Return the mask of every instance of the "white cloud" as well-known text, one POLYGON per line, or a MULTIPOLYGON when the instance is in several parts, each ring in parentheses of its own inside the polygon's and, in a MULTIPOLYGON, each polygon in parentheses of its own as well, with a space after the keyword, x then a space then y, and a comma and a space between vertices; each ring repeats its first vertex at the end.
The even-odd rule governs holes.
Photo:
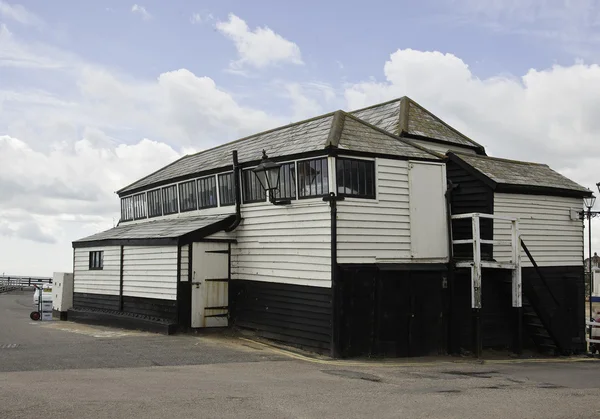
POLYGON ((279 120, 251 107, 241 105, 236 98, 215 84, 211 78, 198 76, 185 69, 163 72, 154 79, 142 80, 87 62, 67 52, 42 44, 29 44, 11 35, 9 41, 0 39, 0 62, 10 59, 23 76, 31 76, 35 83, 0 87, 0 250, 0 271, 21 274, 50 275, 53 270, 70 270, 72 260, 71 241, 111 227, 119 219, 119 202, 114 191, 173 161, 184 153, 206 148, 278 125, 279 120), (40 79, 37 71, 60 61, 40 79), (34 254, 36 261, 18 256, 34 254), (3 45, 10 45, 10 52, 3 51, 3 45), (36 65, 31 65, 28 57, 35 58, 36 65))
POLYGON ((152 15, 148 12, 144 6, 141 6, 137 4, 134 4, 131 9, 131 12, 135 14, 139 14, 142 18, 143 20, 148 21, 152 19, 152 15))
POLYGON ((17 4, 10 4, 4 1, 0 0, 0 17, 13 20, 21 24, 29 26, 35 26, 39 27, 43 26, 43 21, 36 15, 27 10, 24 6, 17 4))
POLYGON ((190 22, 193 24, 201 24, 209 21, 214 20, 214 16, 210 13, 204 14, 199 13, 195 13, 194 12, 190 18, 190 22))
POLYGON ((324 83, 311 82, 305 83, 288 83, 275 83, 275 87, 284 97, 290 100, 293 118, 295 120, 307 119, 342 107, 342 101, 338 98, 335 90, 331 85, 324 83))
MULTIPOLYGON (((532 69, 520 77, 499 76, 482 79, 475 76, 466 63, 454 55, 437 52, 424 52, 407 49, 394 52, 384 66, 385 81, 368 81, 347 85, 345 92, 348 108, 354 109, 405 95, 410 97, 450 124, 487 148, 490 155, 545 163, 577 182, 597 192, 594 184, 600 180, 597 169, 600 165, 600 122, 595 111, 600 108, 600 97, 596 94, 600 89, 600 66, 577 63, 570 66, 556 66, 540 70, 532 69)), ((595 229, 594 248, 600 247, 600 224, 595 229)))
POLYGON ((267 27, 259 27, 252 31, 248 26, 245 21, 233 14, 229 14, 229 20, 225 22, 219 21, 216 25, 217 30, 229 38, 234 42, 238 53, 239 59, 231 64, 232 70, 238 70, 246 66, 250 66, 256 68, 263 68, 282 63, 289 63, 299 65, 303 64, 299 47, 294 43, 284 38, 267 27))

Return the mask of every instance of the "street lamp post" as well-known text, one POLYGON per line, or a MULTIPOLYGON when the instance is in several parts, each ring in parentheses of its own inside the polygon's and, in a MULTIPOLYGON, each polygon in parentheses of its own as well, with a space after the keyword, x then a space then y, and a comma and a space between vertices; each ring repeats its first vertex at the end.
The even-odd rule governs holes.
MULTIPOLYGON (((589 256, 588 263, 588 269, 589 287, 588 291, 589 311, 589 319, 593 318, 592 301, 592 269, 591 238, 592 240, 591 227, 592 212, 591 210, 595 203, 595 198, 593 194, 589 197, 584 197, 584 204, 587 209, 585 215, 588 220, 588 252, 589 256)), ((592 330, 590 327, 589 332, 589 338, 592 339, 592 330)))

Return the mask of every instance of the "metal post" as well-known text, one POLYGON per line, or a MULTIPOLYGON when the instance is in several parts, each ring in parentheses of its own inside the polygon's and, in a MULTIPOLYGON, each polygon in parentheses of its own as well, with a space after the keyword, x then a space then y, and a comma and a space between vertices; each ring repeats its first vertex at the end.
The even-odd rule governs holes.
MULTIPOLYGON (((589 262, 588 266, 589 268, 589 293, 588 297, 589 301, 589 319, 591 320, 593 316, 592 303, 592 246, 591 239, 592 241, 591 222, 592 215, 591 211, 591 207, 590 207, 587 214, 588 220, 588 240, 589 262)), ((592 326, 589 329, 589 339, 592 340, 592 326)))
POLYGON ((522 315, 522 278, 520 258, 520 234, 517 220, 511 221, 512 227, 512 262, 514 266, 512 272, 512 303, 515 318, 514 325, 513 352, 521 355, 523 346, 522 315))
POLYGON ((472 295, 472 308, 473 330, 474 352, 477 358, 481 358, 482 346, 481 321, 480 309, 482 304, 481 295, 482 277, 480 235, 480 220, 478 215, 473 215, 472 220, 473 256, 473 265, 471 269, 472 295))

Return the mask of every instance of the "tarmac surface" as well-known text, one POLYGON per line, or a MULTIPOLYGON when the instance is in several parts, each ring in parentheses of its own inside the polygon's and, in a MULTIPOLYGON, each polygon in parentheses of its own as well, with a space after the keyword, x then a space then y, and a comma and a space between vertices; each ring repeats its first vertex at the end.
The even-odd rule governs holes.
POLYGON ((68 419, 94 418, 405 418, 600 418, 600 361, 586 358, 530 360, 498 360, 479 362, 473 360, 447 357, 416 361, 403 359, 380 362, 365 360, 332 360, 317 358, 222 334, 166 336, 63 322, 31 322, 28 317, 32 303, 32 292, 0 294, 0 419, 51 417, 68 419))

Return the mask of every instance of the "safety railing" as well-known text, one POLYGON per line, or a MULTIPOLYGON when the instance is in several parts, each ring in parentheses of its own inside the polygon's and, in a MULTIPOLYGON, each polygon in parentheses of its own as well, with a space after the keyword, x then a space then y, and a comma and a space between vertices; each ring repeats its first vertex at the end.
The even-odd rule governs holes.
POLYGON ((452 240, 453 245, 461 245, 472 244, 473 252, 473 260, 455 262, 457 268, 471 268, 471 273, 472 291, 471 295, 472 299, 472 308, 481 309, 481 292, 482 268, 487 268, 508 269, 512 270, 512 303, 513 307, 522 307, 522 289, 521 272, 520 249, 520 234, 517 218, 480 213, 469 213, 467 214, 459 214, 450 216, 452 220, 467 219, 472 219, 472 239, 466 239, 452 240), (480 219, 491 219, 495 221, 507 222, 511 223, 511 240, 493 240, 481 239, 480 219), (505 245, 511 247, 511 258, 510 262, 504 262, 488 261, 482 260, 481 253, 481 244, 494 245, 505 245))
POLYGON ((600 322, 598 321, 587 321, 586 324, 592 331, 592 333, 589 333, 586 338, 587 342, 591 344, 600 345, 600 322))
POLYGON ((28 287, 41 286, 52 283, 52 278, 47 277, 15 276, 0 276, 0 293, 10 291, 16 289, 28 287))

